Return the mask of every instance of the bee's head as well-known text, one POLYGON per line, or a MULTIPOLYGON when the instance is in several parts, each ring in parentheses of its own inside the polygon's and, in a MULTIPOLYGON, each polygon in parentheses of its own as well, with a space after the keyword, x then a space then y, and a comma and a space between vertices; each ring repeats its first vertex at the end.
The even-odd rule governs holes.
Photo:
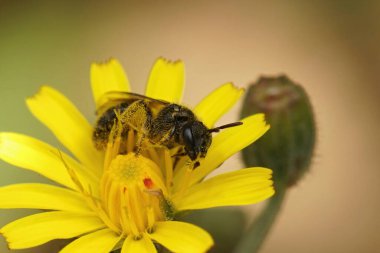
POLYGON ((208 129, 202 122, 198 121, 192 121, 184 125, 182 135, 186 153, 192 161, 196 160, 199 156, 203 158, 205 157, 210 146, 212 141, 212 137, 211 133, 218 132, 222 129, 238 126, 244 124, 241 122, 236 122, 229 124, 223 125, 219 127, 208 129))
POLYGON ((199 121, 192 121, 184 125, 182 135, 186 153, 192 161, 196 160, 199 156, 204 158, 207 153, 207 151, 211 144, 212 138, 211 134, 207 127, 203 123, 199 121))

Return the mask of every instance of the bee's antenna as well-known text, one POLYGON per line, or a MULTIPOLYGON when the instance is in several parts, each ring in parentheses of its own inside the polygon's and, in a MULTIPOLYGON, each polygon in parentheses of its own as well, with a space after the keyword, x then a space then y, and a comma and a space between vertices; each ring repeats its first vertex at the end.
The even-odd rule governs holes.
POLYGON ((233 123, 232 123, 224 125, 214 128, 207 130, 211 133, 216 132, 218 132, 223 129, 233 127, 238 126, 243 124, 243 122, 235 122, 233 123))

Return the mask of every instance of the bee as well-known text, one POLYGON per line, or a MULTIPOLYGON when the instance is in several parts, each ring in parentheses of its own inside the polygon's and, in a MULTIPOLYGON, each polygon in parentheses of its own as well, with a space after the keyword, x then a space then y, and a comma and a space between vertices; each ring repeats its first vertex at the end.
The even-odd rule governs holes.
MULTIPOLYGON (((222 129, 237 126, 242 124, 242 122, 237 122, 209 129, 201 122, 191 110, 184 106, 177 104, 133 93, 123 92, 108 92, 101 98, 103 106, 98 109, 96 113, 98 117, 93 133, 93 141, 97 149, 104 150, 109 139, 112 129, 117 122, 123 126, 121 137, 126 138, 130 129, 135 130, 140 136, 137 142, 137 148, 141 148, 143 139, 149 140, 150 144, 171 148, 175 146, 179 146, 183 148, 183 152, 178 153, 176 156, 187 155, 192 161, 196 161, 200 158, 204 158, 212 142, 212 132, 218 132, 222 129)), ((200 166, 198 161, 197 166, 200 166)))

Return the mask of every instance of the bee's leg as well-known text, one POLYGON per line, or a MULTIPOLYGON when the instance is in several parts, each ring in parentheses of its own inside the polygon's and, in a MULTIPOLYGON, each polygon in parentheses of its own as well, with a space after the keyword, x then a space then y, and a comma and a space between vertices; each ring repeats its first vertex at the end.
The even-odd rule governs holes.
POLYGON ((137 141, 136 144, 136 148, 135 153, 137 157, 140 153, 141 153, 143 144, 143 140, 145 139, 145 134, 138 133, 137 135, 138 135, 137 141))
POLYGON ((150 140, 153 145, 157 147, 161 147, 164 146, 171 140, 175 133, 175 127, 172 127, 169 131, 162 135, 161 137, 158 141, 150 140))
POLYGON ((129 127, 137 132, 136 151, 136 155, 140 154, 142 149, 144 139, 146 138, 148 132, 151 127, 152 117, 152 113, 146 102, 142 100, 140 100, 133 103, 121 114, 120 119, 123 124, 124 125, 129 127))
POLYGON ((160 143, 164 144, 165 143, 169 142, 172 138, 174 135, 176 131, 176 127, 172 127, 170 131, 169 130, 169 134, 163 136, 163 138, 161 138, 160 143))
POLYGON ((172 157, 182 157, 187 155, 187 153, 185 152, 180 152, 182 153, 177 153, 171 156, 172 157))
POLYGON ((193 170, 194 170, 198 167, 200 166, 200 162, 199 161, 195 161, 193 164, 193 170))
POLYGON ((194 170, 200 166, 200 162, 197 158, 197 160, 193 160, 189 159, 186 161, 186 165, 190 170, 194 170))

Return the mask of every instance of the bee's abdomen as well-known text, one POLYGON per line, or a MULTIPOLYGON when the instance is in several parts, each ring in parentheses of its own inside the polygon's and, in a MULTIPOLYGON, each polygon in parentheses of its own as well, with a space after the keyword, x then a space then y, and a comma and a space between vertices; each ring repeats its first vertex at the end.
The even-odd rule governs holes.
POLYGON ((106 147, 112 128, 116 121, 117 120, 116 115, 116 111, 119 111, 121 113, 130 105, 127 103, 123 103, 119 105, 118 106, 112 107, 105 112, 97 121, 93 134, 92 138, 95 146, 97 149, 102 150, 106 147))

